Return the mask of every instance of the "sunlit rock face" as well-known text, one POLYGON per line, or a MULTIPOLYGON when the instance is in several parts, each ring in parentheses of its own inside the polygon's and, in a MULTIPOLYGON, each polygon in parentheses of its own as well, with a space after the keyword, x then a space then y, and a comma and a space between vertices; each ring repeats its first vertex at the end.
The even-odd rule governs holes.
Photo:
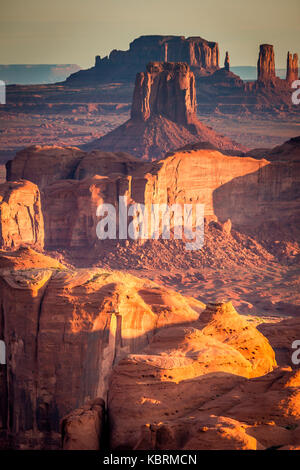
POLYGON ((142 280, 120 272, 109 272, 99 269, 70 270, 61 265, 51 264, 49 259, 39 259, 40 264, 48 262, 49 267, 21 269, 5 267, 1 272, 0 289, 1 309, 0 336, 6 344, 7 356, 7 381, 1 402, 7 397, 8 418, 5 422, 12 437, 14 447, 57 448, 60 444, 60 421, 66 414, 98 397, 106 401, 108 382, 113 366, 122 358, 131 353, 136 353, 147 345, 157 330, 171 324, 190 323, 196 321, 203 306, 201 302, 193 301, 193 305, 181 295, 171 290, 160 287, 150 281, 142 280))
POLYGON ((30 245, 39 248, 43 248, 44 244, 44 225, 41 207, 40 194, 38 187, 29 181, 23 180, 8 182, 0 184, 0 248, 15 248, 21 245, 30 245))
POLYGON ((218 134, 209 127, 200 122, 196 115, 196 99, 195 76, 189 65, 184 62, 149 62, 145 71, 137 74, 133 96, 131 114, 131 118, 120 126, 99 139, 93 141, 86 145, 87 149, 99 149, 105 151, 118 151, 122 150, 145 160, 153 160, 163 157, 166 152, 173 151, 188 144, 193 144, 199 142, 208 142, 218 148, 229 150, 245 150, 245 148, 228 138, 218 134))
POLYGON ((170 326, 156 333, 150 344, 137 354, 131 354, 120 361, 113 372, 109 389, 108 409, 110 418, 111 443, 112 449, 194 449, 259 448, 260 444, 246 434, 238 420, 239 415, 222 413, 226 406, 226 396, 231 390, 251 388, 252 378, 263 376, 271 372, 276 365, 274 352, 266 338, 253 326, 236 312, 231 303, 221 301, 209 304, 201 314, 198 321, 184 328, 175 326, 170 326), (219 399, 220 405, 215 407, 214 413, 209 413, 209 405, 213 406, 217 397, 224 397, 219 399), (224 433, 212 444, 213 438, 222 427, 224 433), (205 425, 209 434, 202 434, 198 428, 205 425), (121 394, 125 388, 129 393, 125 396, 121 394))

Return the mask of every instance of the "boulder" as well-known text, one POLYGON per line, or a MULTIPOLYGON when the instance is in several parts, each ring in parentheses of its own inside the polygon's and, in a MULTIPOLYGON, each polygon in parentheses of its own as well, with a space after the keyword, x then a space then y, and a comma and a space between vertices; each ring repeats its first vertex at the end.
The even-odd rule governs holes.
POLYGON ((63 418, 61 422, 62 446, 63 450, 101 450, 102 445, 105 422, 105 404, 103 399, 95 399, 91 403, 73 411, 63 418))

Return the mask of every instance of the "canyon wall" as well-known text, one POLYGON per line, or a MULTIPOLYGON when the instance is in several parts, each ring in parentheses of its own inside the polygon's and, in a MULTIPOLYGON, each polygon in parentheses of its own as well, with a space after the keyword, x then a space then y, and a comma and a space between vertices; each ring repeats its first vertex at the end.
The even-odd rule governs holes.
POLYGON ((253 235, 261 235, 265 237, 280 237, 285 240, 296 240, 299 215, 299 184, 300 180, 298 139, 293 139, 270 152, 270 160, 256 158, 227 155, 211 148, 179 151, 158 162, 143 162, 130 158, 125 154, 111 159, 103 152, 96 152, 87 153, 76 162, 73 169, 69 168, 74 179, 64 179, 64 171, 54 180, 39 171, 40 166, 47 166, 47 152, 33 150, 32 162, 28 150, 25 168, 17 162, 20 158, 22 162, 24 153, 19 154, 11 165, 11 177, 31 173, 33 180, 41 187, 42 206, 45 222, 45 244, 48 249, 85 247, 93 250, 100 242, 95 231, 100 218, 96 214, 97 207, 103 203, 113 204, 118 214, 119 196, 127 196, 129 205, 135 202, 149 205, 156 203, 169 204, 200 203, 205 205, 204 214, 207 219, 225 221, 230 218, 234 229, 253 235), (46 179, 50 183, 45 185, 46 179))

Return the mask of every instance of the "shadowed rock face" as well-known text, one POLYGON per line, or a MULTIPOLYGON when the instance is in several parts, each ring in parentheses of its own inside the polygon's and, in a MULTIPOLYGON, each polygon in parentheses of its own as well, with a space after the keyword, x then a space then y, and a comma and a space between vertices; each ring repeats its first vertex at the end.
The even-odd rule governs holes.
POLYGON ((11 163, 11 177, 18 179, 22 174, 26 174, 41 187, 43 208, 45 223, 45 246, 50 249, 79 247, 92 250, 99 244, 95 229, 100 219, 95 215, 98 204, 111 203, 118 209, 119 196, 128 196, 130 203, 137 202, 145 204, 149 207, 155 203, 168 204, 200 203, 205 205, 205 217, 209 219, 218 219, 223 222, 230 218, 234 229, 253 235, 261 232, 266 239, 279 236, 278 228, 282 227, 279 239, 294 241, 298 239, 297 222, 299 215, 298 205, 299 195, 299 139, 295 138, 272 150, 257 150, 241 157, 225 154, 215 149, 211 145, 191 146, 176 152, 157 162, 143 162, 126 154, 109 153, 98 151, 88 153, 82 152, 75 160, 66 173, 64 160, 69 161, 69 156, 65 156, 63 149, 60 158, 59 148, 28 149, 19 153, 11 163), (52 176, 53 153, 60 162, 60 171, 52 176), (66 174, 73 174, 73 179, 66 179, 66 174), (42 170, 49 167, 49 175, 42 170))
POLYGON ((287 55, 287 66, 286 79, 288 83, 292 83, 293 81, 298 79, 298 54, 296 54, 296 53, 292 55, 289 51, 287 55))
POLYGON ((145 72, 137 74, 132 106, 131 115, 132 119, 137 119, 146 121, 152 116, 157 115, 161 115, 179 124, 187 125, 196 121, 196 101, 195 80, 194 75, 186 63, 170 63, 154 62, 148 64, 145 72))
POLYGON ((259 59, 258 57, 257 70, 258 75, 257 80, 260 82, 271 82, 276 79, 275 70, 275 59, 273 47, 272 45, 265 44, 261 45, 260 44, 259 59))
POLYGON ((226 52, 225 60, 224 62, 224 66, 225 70, 229 72, 230 71, 230 67, 229 54, 230 53, 226 52))
POLYGON ((38 187, 34 184, 28 181, 20 180, 19 181, 7 182, 0 185, 0 248, 15 248, 22 244, 32 245, 38 248, 43 248, 44 244, 44 226, 43 217, 41 209, 40 194, 38 187))
POLYGON ((219 50, 217 42, 208 41, 200 37, 169 36, 151 35, 149 36, 142 36, 131 42, 129 50, 123 51, 113 50, 108 57, 100 58, 100 56, 96 56, 95 61, 95 66, 87 70, 83 70, 73 74, 67 79, 67 84, 88 83, 92 83, 123 80, 132 80, 138 71, 144 69, 145 65, 150 61, 179 62, 185 62, 192 67, 194 72, 200 75, 210 73, 219 68, 219 50))
MULTIPOLYGON (((106 400, 108 381, 112 368, 121 358, 146 346, 156 330, 170 325, 196 321, 199 315, 195 308, 203 309, 203 304, 195 300, 191 307, 189 300, 171 290, 158 286, 152 282, 119 272, 111 272, 99 269, 71 270, 48 262, 49 268, 26 269, 23 265, 20 270, 4 268, 0 274, 0 338, 5 341, 7 353, 7 382, 8 410, 7 431, 12 434, 14 447, 22 446, 34 448, 60 446, 59 423, 61 418, 73 410, 98 397, 106 400)), ((66 422, 65 431, 77 428, 75 416, 66 422)), ((97 410, 86 414, 93 422, 97 421, 97 410)), ((4 393, 1 397, 1 405, 4 398, 4 393)))

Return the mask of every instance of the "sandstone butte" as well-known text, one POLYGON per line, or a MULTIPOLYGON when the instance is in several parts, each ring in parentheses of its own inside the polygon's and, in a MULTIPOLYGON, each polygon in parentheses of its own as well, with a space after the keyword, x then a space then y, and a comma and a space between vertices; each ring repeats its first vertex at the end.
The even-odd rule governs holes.
MULTIPOLYGON (((195 77, 199 106, 212 112, 233 113, 248 112, 258 114, 262 112, 283 115, 287 112, 292 113, 296 111, 291 102, 291 83, 299 78, 297 53, 287 53, 287 70, 285 79, 278 78, 275 73, 275 57, 273 45, 267 44, 260 44, 257 65, 257 80, 244 82, 239 76, 230 71, 229 58, 230 53, 226 52, 224 67, 219 68, 219 48, 217 42, 207 41, 200 37, 160 36, 154 35, 138 37, 131 43, 128 51, 121 51, 113 50, 108 57, 95 56, 95 66, 70 75, 64 84, 68 86, 88 85, 106 82, 115 83, 129 83, 133 81, 137 73, 144 69, 148 62, 183 62, 187 64, 195 77)), ((139 155, 143 154, 148 158, 146 141, 153 142, 154 126, 150 126, 151 122, 146 126, 139 125, 131 126, 130 120, 128 125, 119 129, 118 136, 126 140, 126 144, 132 153, 139 155), (142 135, 145 142, 142 148, 134 148, 134 137, 138 135, 142 135)), ((161 128, 157 136, 162 145, 167 138, 172 144, 182 145, 182 140, 191 139, 185 128, 177 128, 168 122, 156 119, 161 128), (177 142, 174 136, 176 128, 177 135, 177 142)), ((152 156, 157 157, 152 148, 152 156)), ((114 148, 105 147, 110 151, 114 148)), ((158 154, 160 149, 155 149, 158 154)), ((204 128, 200 131, 204 134, 204 128)))
POLYGON ((174 150, 187 144, 202 141, 207 141, 219 148, 227 150, 245 150, 244 147, 217 133, 199 121, 196 115, 196 92, 194 75, 187 64, 182 62, 151 62, 146 66, 146 71, 137 74, 131 111, 131 118, 126 122, 101 138, 86 145, 86 149, 98 149, 108 151, 125 151, 137 157, 147 160, 161 158, 166 152, 174 150))

